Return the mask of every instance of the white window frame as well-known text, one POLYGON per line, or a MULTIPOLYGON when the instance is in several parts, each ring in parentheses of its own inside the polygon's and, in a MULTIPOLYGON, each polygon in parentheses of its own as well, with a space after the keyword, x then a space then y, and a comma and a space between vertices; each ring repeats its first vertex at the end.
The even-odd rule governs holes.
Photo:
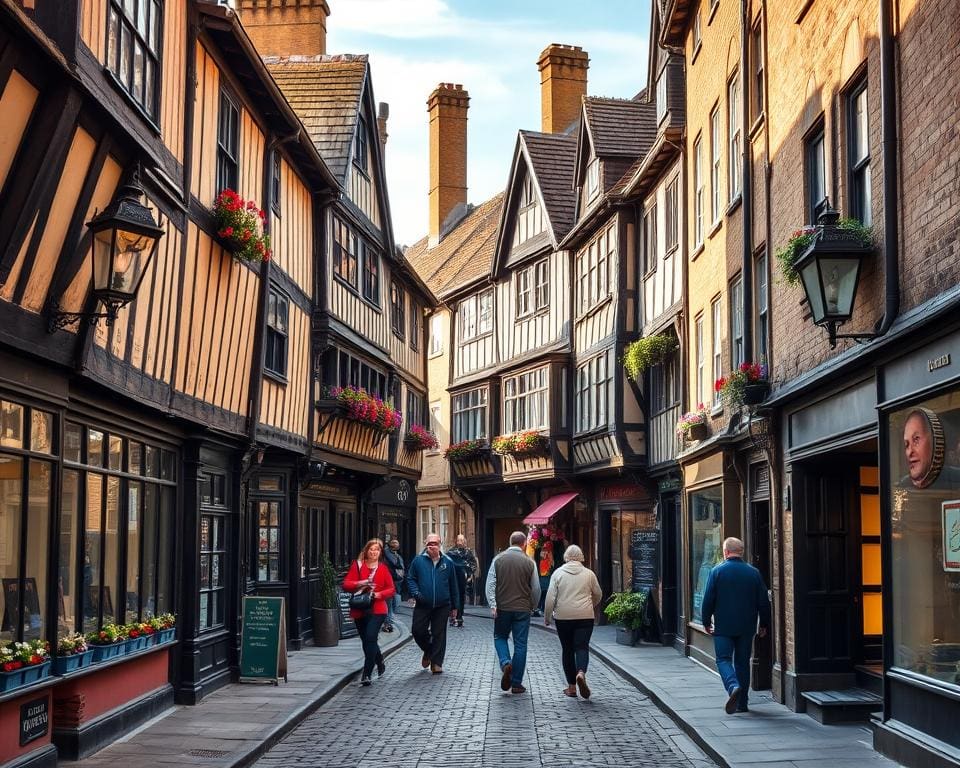
POLYGON ((720 218, 721 153, 719 105, 715 105, 710 115, 711 145, 711 222, 715 224, 720 218))
POLYGON ((743 294, 742 278, 738 278, 731 286, 730 292, 731 298, 730 304, 731 318, 731 364, 733 370, 737 370, 741 364, 745 362, 744 351, 743 294))
POLYGON ((578 252, 576 259, 577 289, 576 303, 578 317, 586 314, 610 295, 609 268, 615 254, 616 244, 616 226, 612 223, 598 233, 590 243, 578 252))
POLYGON ((452 542, 450 536, 450 509, 448 505, 438 505, 437 512, 437 526, 436 533, 440 536, 441 542, 441 548, 444 550, 451 548, 452 542))
POLYGON ((577 390, 576 397, 576 433, 582 433, 608 426, 608 410, 612 377, 606 351, 578 366, 576 373, 577 390))
POLYGON ((487 439, 487 434, 489 393, 487 387, 480 387, 452 395, 451 401, 452 417, 451 421, 452 429, 451 442, 456 443, 466 440, 487 439))
POLYGON ((442 422, 442 405, 440 401, 434 401, 430 403, 430 421, 429 428, 432 434, 438 438, 438 447, 434 451, 439 450, 439 438, 441 434, 442 422))
POLYGON ((599 181, 599 160, 595 158, 588 163, 586 171, 585 189, 587 201, 590 201, 598 195, 600 186, 599 181))
POLYGON ((458 333, 461 341, 468 341, 485 335, 493 331, 492 307, 493 297, 493 291, 489 289, 465 298, 458 306, 458 333))
POLYGON ((417 553, 423 551, 424 547, 424 543, 428 534, 435 531, 436 527, 432 506, 420 506, 418 512, 418 536, 417 553))
POLYGON ((669 254, 679 246, 679 223, 680 219, 679 202, 679 176, 675 176, 667 185, 665 191, 665 255, 669 254))
POLYGON ((695 401, 697 404, 705 402, 704 394, 705 388, 705 358, 704 335, 704 318, 702 313, 697 316, 695 323, 696 368, 696 392, 695 401))
MULTIPOLYGON (((718 295, 711 304, 712 338, 712 376, 715 381, 721 378, 722 374, 722 316, 721 299, 718 295)), ((713 403, 715 407, 721 406, 721 400, 720 393, 714 390, 713 403)))
POLYGON ((430 322, 430 343, 429 354, 431 358, 443 354, 443 331, 442 316, 438 313, 431 315, 430 322))
POLYGON ((549 366, 542 366, 504 379, 502 390, 503 429, 505 434, 527 430, 546 429, 549 425, 549 366))
POLYGON ((728 131, 729 169, 728 175, 729 183, 729 200, 731 204, 740 196, 742 189, 741 169, 742 141, 741 112, 741 99, 739 73, 735 73, 728 83, 728 131))
POLYGON ((694 150, 694 184, 695 194, 694 217, 694 245, 696 249, 704 243, 704 219, 703 215, 704 191, 702 145, 702 135, 698 135, 695 141, 694 150))

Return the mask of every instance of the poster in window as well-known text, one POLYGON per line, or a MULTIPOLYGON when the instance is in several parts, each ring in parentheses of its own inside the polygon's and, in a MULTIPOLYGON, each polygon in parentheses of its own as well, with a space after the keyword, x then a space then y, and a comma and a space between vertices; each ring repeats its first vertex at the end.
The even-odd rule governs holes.
POLYGON ((954 572, 960 571, 960 500, 943 501, 942 509, 943 559, 943 571, 954 572))

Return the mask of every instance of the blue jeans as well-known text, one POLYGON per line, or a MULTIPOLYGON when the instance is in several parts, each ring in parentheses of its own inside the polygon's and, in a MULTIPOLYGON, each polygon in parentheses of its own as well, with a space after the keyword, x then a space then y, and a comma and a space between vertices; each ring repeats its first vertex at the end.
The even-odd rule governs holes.
POLYGON ((399 604, 399 588, 393 597, 386 600, 388 611, 385 622, 386 626, 393 627, 395 626, 394 619, 395 609, 399 604))
POLYGON ((714 635, 714 644, 716 656, 716 664, 727 693, 732 693, 733 689, 739 687, 738 709, 746 710, 748 702, 748 692, 750 681, 750 659, 753 646, 753 633, 745 635, 735 636, 726 636, 714 635))
POLYGON ((370 678, 374 667, 379 664, 383 664, 383 656, 378 644, 378 636, 385 617, 381 614, 368 614, 354 620, 360 637, 364 654, 363 677, 370 678))
POLYGON ((512 665, 511 685, 515 687, 522 684, 525 668, 530 619, 530 611, 504 611, 498 610, 494 625, 494 644, 501 669, 509 661, 512 665), (508 638, 512 633, 514 648, 512 658, 509 651, 508 638))

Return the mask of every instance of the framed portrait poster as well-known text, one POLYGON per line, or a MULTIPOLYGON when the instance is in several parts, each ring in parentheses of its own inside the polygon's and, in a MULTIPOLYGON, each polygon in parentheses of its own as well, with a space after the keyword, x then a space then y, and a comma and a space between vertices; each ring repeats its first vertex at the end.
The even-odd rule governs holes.
POLYGON ((942 502, 942 534, 943 570, 949 572, 960 572, 960 499, 942 502))

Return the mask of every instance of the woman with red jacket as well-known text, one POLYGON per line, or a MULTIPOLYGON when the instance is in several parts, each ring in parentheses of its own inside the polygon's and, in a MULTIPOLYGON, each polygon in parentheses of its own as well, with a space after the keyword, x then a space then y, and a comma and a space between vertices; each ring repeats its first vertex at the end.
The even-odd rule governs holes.
POLYGON ((354 620, 361 640, 364 653, 364 662, 360 685, 365 687, 371 685, 371 675, 375 665, 379 678, 384 674, 385 664, 378 643, 379 632, 388 612, 387 601, 392 599, 395 593, 394 583, 388 568, 381 560, 384 546, 380 539, 375 538, 368 541, 344 578, 343 590, 351 593, 372 591, 372 607, 367 610, 351 609, 350 616, 354 620))

